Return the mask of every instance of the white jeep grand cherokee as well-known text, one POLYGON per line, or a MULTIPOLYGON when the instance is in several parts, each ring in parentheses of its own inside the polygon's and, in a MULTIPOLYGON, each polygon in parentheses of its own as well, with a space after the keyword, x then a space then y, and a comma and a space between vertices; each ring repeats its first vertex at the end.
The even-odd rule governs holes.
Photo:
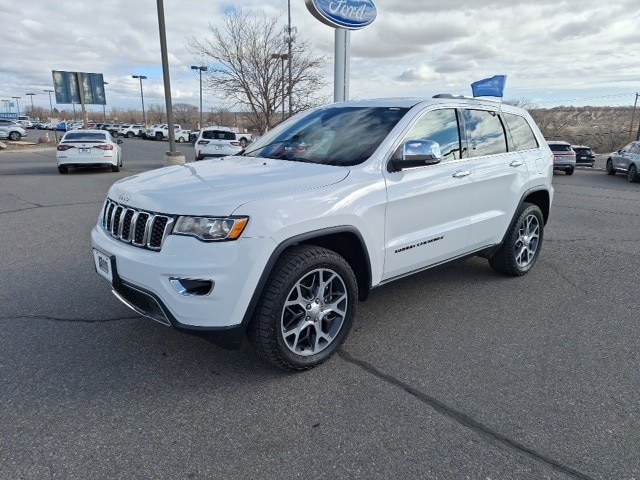
POLYGON ((497 272, 515 277, 529 272, 539 255, 552 200, 553 155, 535 123, 525 110, 485 100, 439 95, 429 100, 403 99, 361 101, 333 104, 301 113, 271 131, 236 156, 162 168, 123 179, 112 186, 91 237, 96 271, 108 279, 116 296, 139 313, 184 332, 204 336, 221 345, 238 346, 246 334, 259 351, 272 363, 287 370, 302 370, 321 364, 339 348, 353 325, 358 300, 364 300, 371 289, 404 276, 463 256, 482 255, 497 272))

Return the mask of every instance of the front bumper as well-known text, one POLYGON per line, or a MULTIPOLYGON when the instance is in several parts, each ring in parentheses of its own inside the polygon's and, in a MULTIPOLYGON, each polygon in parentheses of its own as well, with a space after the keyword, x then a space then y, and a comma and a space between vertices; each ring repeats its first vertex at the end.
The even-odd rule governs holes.
POLYGON ((97 225, 91 233, 93 247, 110 258, 113 272, 112 288, 115 295, 125 304, 140 314, 185 332, 203 336, 216 343, 228 346, 237 346, 242 339, 252 308, 257 298, 257 287, 270 255, 275 247, 273 240, 262 238, 242 238, 238 241, 204 243, 190 237, 170 235, 166 238, 160 252, 151 251, 130 245, 112 237, 97 225), (171 280, 180 279, 195 279, 211 281, 213 286, 212 290, 202 295, 188 295, 173 286, 171 280))

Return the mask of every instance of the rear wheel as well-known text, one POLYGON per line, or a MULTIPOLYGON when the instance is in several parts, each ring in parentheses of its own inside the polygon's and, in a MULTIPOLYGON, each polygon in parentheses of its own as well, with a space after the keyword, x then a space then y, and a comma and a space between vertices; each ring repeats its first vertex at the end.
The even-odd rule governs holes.
POLYGON ((246 138, 241 138, 239 141, 240 144, 242 148, 245 148, 247 146, 248 142, 246 138))
POLYGON ((135 134, 132 132, 127 132, 126 137, 132 139, 130 138, 134 138, 135 134))
POLYGON ((606 164, 606 173, 609 175, 614 175, 616 172, 614 168, 613 169, 612 161, 611 159, 607 159, 606 164))
POLYGON ((68 172, 68 167, 59 165, 58 168, 59 173, 62 174, 67 174, 68 172))
POLYGON ((178 142, 179 143, 184 143, 185 141, 184 137, 180 136, 180 138, 179 136, 177 140, 178 142))
POLYGON ((533 266, 539 255, 543 238, 544 220, 541 210, 536 204, 523 203, 517 212, 515 221, 512 225, 501 247, 489 260, 490 266, 498 273, 511 276, 518 276, 526 274, 533 266))
POLYGON ((273 364, 285 370, 298 371, 313 368, 330 358, 344 341, 353 324, 357 295, 356 279, 351 267, 340 255, 328 249, 307 245, 299 245, 286 252, 277 262, 272 271, 247 332, 250 340, 262 355, 273 364))
POLYGON ((572 175, 574 172, 574 168, 572 167, 566 170, 565 171, 566 175, 572 175))
POLYGON ((112 172, 119 172, 120 168, 122 165, 122 160, 123 159, 119 158, 117 163, 115 164, 117 165, 112 165, 111 168, 112 172))
POLYGON ((631 183, 637 183, 640 181, 640 177, 638 174, 636 166, 633 164, 631 164, 628 169, 627 176, 628 181, 631 183))
POLYGON ((10 132, 9 137, 10 140, 15 141, 19 141, 21 138, 21 134, 18 132, 17 132, 13 131, 15 132, 10 132))

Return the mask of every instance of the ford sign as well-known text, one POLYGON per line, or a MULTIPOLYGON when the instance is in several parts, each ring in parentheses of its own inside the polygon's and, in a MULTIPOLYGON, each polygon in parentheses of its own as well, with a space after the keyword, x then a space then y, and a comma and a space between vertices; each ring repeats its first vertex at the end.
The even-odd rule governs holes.
POLYGON ((354 30, 360 29, 370 24, 375 20, 377 13, 376 7, 372 0, 305 0, 308 9, 315 18, 327 25, 336 28, 340 28, 354 30))

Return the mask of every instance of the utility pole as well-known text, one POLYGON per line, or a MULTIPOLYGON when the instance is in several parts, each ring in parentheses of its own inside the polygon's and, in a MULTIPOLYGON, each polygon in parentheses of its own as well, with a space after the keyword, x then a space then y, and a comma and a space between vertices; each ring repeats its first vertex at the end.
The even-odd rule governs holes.
MULTIPOLYGON (((636 93, 635 96, 634 106, 633 107, 631 119, 631 123, 629 133, 629 139, 632 139, 633 126, 635 118, 635 114, 638 100, 638 98, 640 95, 639 93, 636 93)), ((638 135, 636 135, 636 140, 638 140, 638 136, 640 136, 640 123, 639 126, 638 135)))

